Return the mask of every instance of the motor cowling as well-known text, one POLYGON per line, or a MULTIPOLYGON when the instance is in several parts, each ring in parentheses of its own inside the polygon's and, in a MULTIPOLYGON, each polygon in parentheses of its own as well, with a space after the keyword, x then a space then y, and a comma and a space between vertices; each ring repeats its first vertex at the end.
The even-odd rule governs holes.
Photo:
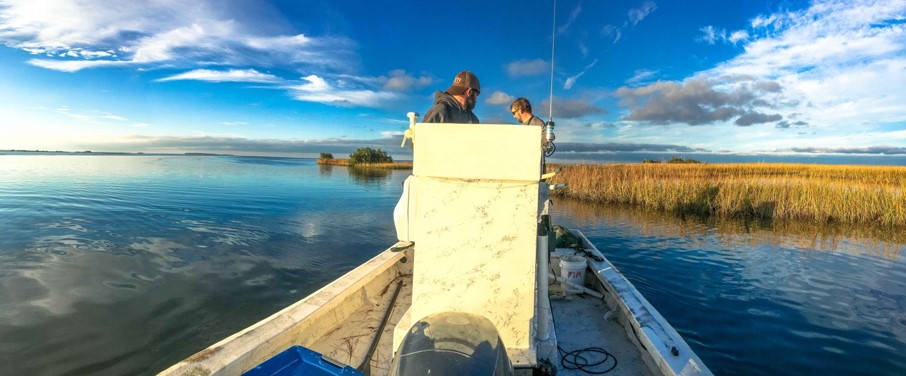
POLYGON ((400 348, 391 365, 390 374, 403 376, 410 375, 454 376, 475 375, 513 375, 513 368, 505 347, 493 323, 483 316, 461 312, 443 312, 430 315, 416 322, 410 329, 400 344, 400 348))

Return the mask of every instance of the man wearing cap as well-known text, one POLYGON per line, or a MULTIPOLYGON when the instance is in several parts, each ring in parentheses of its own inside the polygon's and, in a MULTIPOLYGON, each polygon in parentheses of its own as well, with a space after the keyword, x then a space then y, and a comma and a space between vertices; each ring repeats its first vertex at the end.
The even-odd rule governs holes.
POLYGON ((477 98, 480 94, 480 84, 478 79, 471 71, 465 70, 457 74, 452 84, 445 92, 437 91, 435 94, 435 103, 427 112, 423 118, 423 122, 428 123, 480 123, 477 117, 472 111, 477 103, 477 98))

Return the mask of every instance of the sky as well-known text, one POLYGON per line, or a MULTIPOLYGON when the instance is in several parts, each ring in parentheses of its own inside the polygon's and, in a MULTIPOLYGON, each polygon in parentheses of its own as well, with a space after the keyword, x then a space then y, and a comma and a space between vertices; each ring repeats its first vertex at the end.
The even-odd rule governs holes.
POLYGON ((0 149, 168 153, 201 152, 252 155, 313 156, 320 152, 348 153, 361 146, 379 147, 400 158, 412 153, 399 147, 403 131, 408 128, 407 112, 425 113, 432 106, 435 91, 446 89, 460 70, 472 70, 482 86, 475 112, 482 123, 515 124, 508 107, 518 97, 528 98, 539 118, 555 120, 558 154, 590 156, 621 152, 745 154, 817 154, 906 155, 906 0, 784 1, 724 0, 642 1, 408 1, 120 0, 0 0, 0 149))

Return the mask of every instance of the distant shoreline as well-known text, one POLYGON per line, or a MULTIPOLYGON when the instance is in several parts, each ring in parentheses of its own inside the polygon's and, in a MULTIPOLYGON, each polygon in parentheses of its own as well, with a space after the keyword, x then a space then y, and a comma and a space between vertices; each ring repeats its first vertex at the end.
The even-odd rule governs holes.
POLYGON ((32 154, 53 155, 120 155, 129 156, 133 155, 140 156, 155 156, 159 155, 174 156, 235 156, 232 154, 203 153, 188 152, 190 153, 156 153, 134 152, 106 152, 84 151, 56 151, 34 150, 27 150, 13 149, 11 150, 0 150, 0 155, 28 155, 32 154))

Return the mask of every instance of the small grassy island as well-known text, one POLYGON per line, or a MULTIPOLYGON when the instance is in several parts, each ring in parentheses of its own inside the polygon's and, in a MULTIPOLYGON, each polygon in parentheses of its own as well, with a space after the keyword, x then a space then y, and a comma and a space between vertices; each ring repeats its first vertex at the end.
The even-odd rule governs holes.
POLYGON ((409 161, 395 162, 390 155, 380 149, 374 149, 367 147, 357 149, 348 159, 338 159, 333 157, 332 153, 321 153, 317 163, 321 165, 333 165, 368 168, 395 169, 412 169, 413 163, 409 161))

